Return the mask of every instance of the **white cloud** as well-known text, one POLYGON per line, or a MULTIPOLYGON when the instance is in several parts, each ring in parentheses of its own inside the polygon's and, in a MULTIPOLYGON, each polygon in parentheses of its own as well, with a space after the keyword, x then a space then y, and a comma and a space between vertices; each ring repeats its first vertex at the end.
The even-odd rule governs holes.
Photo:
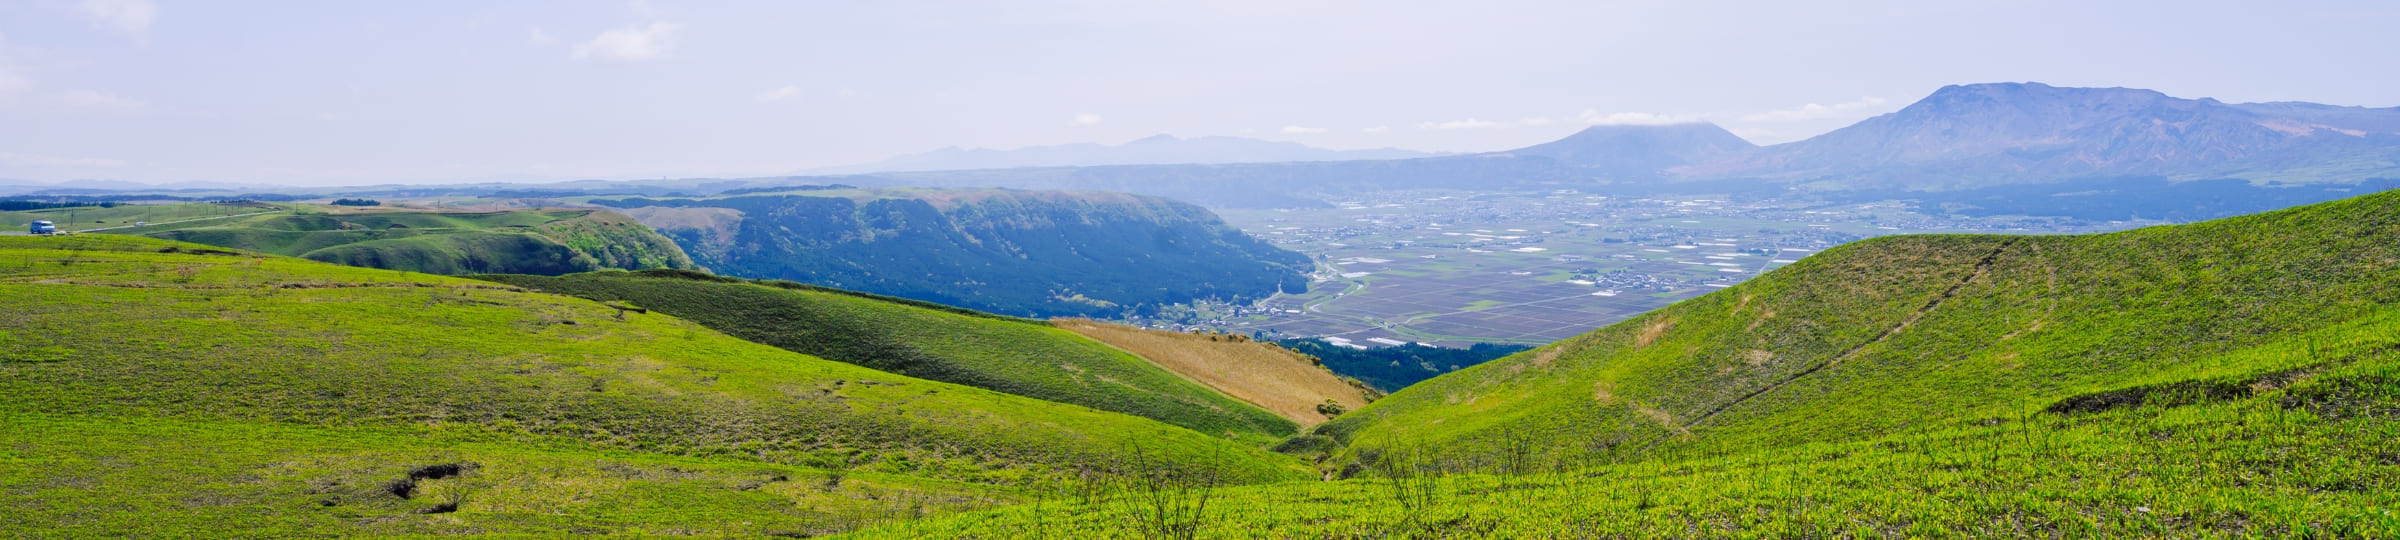
POLYGON ((682 24, 669 22, 653 22, 647 25, 626 27, 603 32, 592 39, 576 46, 573 57, 577 59, 593 59, 623 61, 641 61, 662 58, 671 54, 682 28, 682 24))
POLYGON ((801 97, 804 92, 801 88, 791 85, 787 85, 782 87, 759 93, 756 97, 757 102, 769 103, 787 100, 801 97))
POLYGON ((1378 126, 1363 128, 1359 131, 1363 133, 1384 133, 1389 132, 1391 128, 1389 126, 1379 125, 1378 126))
POLYGON ((1281 128, 1281 132, 1287 134, 1310 134, 1323 133, 1329 130, 1325 128, 1313 128, 1294 125, 1289 125, 1281 128))
POLYGON ((120 32, 131 34, 140 34, 147 30, 157 16, 158 10, 157 6, 149 0, 84 0, 80 5, 81 11, 96 22, 120 32))
POLYGON ((1697 115, 1630 112, 1602 113, 1593 109, 1587 109, 1578 116, 1585 124, 1598 125, 1666 125, 1699 122, 1704 119, 1697 115))
POLYGON ((1083 126, 1087 126, 1100 124, 1104 120, 1101 115, 1089 113, 1082 113, 1074 116, 1071 120, 1072 125, 1083 126))
POLYGON ((73 108, 120 114, 137 114, 148 110, 149 104, 143 101, 92 90, 74 90, 59 95, 58 99, 62 104, 73 108))
POLYGON ((80 168, 121 167, 128 164, 121 160, 98 158, 74 158, 35 154, 24 154, 8 152, 0 152, 0 164, 21 167, 54 168, 80 168))
POLYGON ((1517 124, 1523 126, 1540 126, 1552 124, 1555 121, 1546 117, 1530 117, 1518 120, 1517 124))
POLYGON ((1836 118, 1854 115, 1858 111, 1884 105, 1888 101, 1884 98, 1868 96, 1854 101, 1834 104, 1830 106, 1814 103, 1810 103, 1797 107, 1741 116, 1743 122, 1784 122, 1836 118))
POLYGON ((547 46, 557 42, 556 38, 540 27, 534 27, 530 29, 528 36, 528 42, 534 45, 541 46, 547 46))

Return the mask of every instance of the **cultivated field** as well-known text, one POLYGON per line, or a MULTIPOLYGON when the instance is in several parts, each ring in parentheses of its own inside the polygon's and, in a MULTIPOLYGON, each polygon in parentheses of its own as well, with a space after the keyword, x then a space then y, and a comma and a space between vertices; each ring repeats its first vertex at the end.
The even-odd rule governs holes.
POLYGON ((1132 323, 1174 329, 1208 329, 1276 338, 1336 337, 1361 346, 1384 345, 1383 340, 1461 347, 1478 341, 1544 345, 1666 305, 1738 283, 1836 245, 1869 237, 1905 233, 1952 232, 2052 233, 2117 230, 2137 224, 2014 217, 1940 219, 1913 213, 1911 205, 1899 203, 1830 204, 1805 201, 1732 201, 1703 195, 1626 200, 1571 192, 1489 193, 1440 191, 1387 193, 1318 209, 1224 210, 1225 218, 1251 234, 1316 257, 1320 266, 1310 292, 1279 296, 1254 306, 1203 305, 1132 323))

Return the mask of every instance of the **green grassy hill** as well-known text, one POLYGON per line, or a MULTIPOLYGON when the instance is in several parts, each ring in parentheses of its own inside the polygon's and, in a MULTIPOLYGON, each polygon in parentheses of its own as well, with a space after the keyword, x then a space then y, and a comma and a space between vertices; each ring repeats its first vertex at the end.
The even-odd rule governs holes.
POLYGON ((342 266, 129 236, 0 237, 0 358, 0 530, 86 535, 203 536, 236 528, 260 536, 462 533, 822 534, 873 522, 1022 500, 1020 484, 1132 461, 1180 471, 1205 467, 1232 483, 1306 477, 1304 463, 1153 420, 887 373, 747 342, 665 314, 626 314, 591 301, 465 279, 342 266))
POLYGON ((2032 411, 2072 396, 2195 377, 2236 377, 2315 367, 2306 358, 2220 366, 2204 360, 2359 319, 2400 298, 2400 193, 2387 193, 2260 215, 2091 236, 1900 236, 1858 242, 1822 253, 1733 288, 1677 304, 1583 336, 1427 381, 1329 424, 1322 432, 1353 442, 1400 435, 1461 452, 1487 448, 1514 433, 1529 433, 1546 445, 1640 453, 1678 445, 1774 446, 1874 436, 1941 419, 2032 411))
POLYGON ((2093 236, 1907 236, 1852 243, 1736 286, 1585 335, 1413 385, 1317 429, 1335 441, 1325 465, 1348 481, 1223 489, 1206 516, 1177 526, 1144 516, 1141 494, 1041 510, 1021 506, 878 530, 893 537, 1110 536, 1176 529, 1206 537, 1994 537, 2390 537, 2400 533, 2400 391, 2400 193, 2387 193, 2254 216, 2093 236))
MULTIPOLYGON (((2400 538, 2400 211, 2400 193, 2385 193, 2255 216, 2092 236, 1904 236, 1858 242, 1621 324, 1413 385, 1278 446, 1311 463, 1149 419, 872 370, 738 339, 667 313, 625 314, 599 302, 481 281, 331 265, 131 237, 0 238, 0 402, 0 530, 95 536, 458 534, 811 535, 859 529, 863 538, 2186 537, 2400 538)), ((850 318, 903 328, 891 338, 947 362, 1004 346, 941 333, 1022 336, 1026 322, 826 291, 625 272, 518 281, 600 292, 683 290, 665 299, 739 329, 747 312, 830 326, 850 318)))
POLYGON ((1293 435, 1299 427, 1291 421, 1182 377, 1137 356, 1040 321, 1003 317, 919 302, 777 281, 754 282, 678 271, 584 273, 565 276, 474 276, 540 291, 633 305, 689 320, 733 336, 797 352, 906 375, 1145 417, 1199 431, 1262 444, 1293 435))
POLYGON ((495 272, 551 275, 604 269, 697 268, 672 241, 623 215, 589 210, 538 210, 473 213, 446 213, 379 210, 324 214, 308 206, 291 206, 298 212, 225 220, 138 227, 123 232, 160 238, 272 253, 346 265, 445 274, 495 272))
POLYGON ((1083 538, 1163 536, 1166 529, 1206 538, 2386 538, 2400 536, 2400 310, 2387 308, 2368 319, 2205 360, 2210 363, 2307 362, 2313 357, 2340 365, 2252 389, 2248 377, 2202 378, 2205 383, 2153 386, 2145 398, 2097 411, 2037 411, 1925 421, 1879 436, 1772 447, 1703 444, 1637 457, 1591 459, 1542 454, 1559 443, 1530 441, 1486 455, 1482 462, 1439 462, 1440 448, 1406 442, 1405 434, 1376 449, 1378 463, 1352 479, 1218 489, 1198 519, 1156 520, 1143 490, 1090 499, 1054 496, 996 509, 883 526, 859 538, 1083 538))

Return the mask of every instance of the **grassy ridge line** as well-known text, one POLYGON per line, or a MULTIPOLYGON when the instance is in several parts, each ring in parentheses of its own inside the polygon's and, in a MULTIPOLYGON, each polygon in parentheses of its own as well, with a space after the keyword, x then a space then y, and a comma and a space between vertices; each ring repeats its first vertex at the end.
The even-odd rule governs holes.
POLYGON ((753 344, 663 314, 628 316, 586 300, 518 291, 480 281, 330 265, 277 257, 191 254, 204 246, 95 234, 72 238, 4 238, 0 248, 0 308, 15 316, 0 320, 10 357, 0 359, 0 411, 283 422, 343 426, 441 425, 506 437, 553 438, 595 448, 891 472, 995 482, 1115 460, 1136 445, 1153 446, 1180 465, 1214 464, 1238 482, 1300 477, 1306 469, 1293 461, 1153 421, 949 384, 913 379, 753 344))
MULTIPOLYGON (((1384 460, 1367 479, 1220 488, 1191 526, 1195 538, 1867 537, 1892 538, 2085 537, 2282 537, 2379 538, 2400 535, 2400 311, 2400 309, 2388 306, 2349 322, 2198 360, 2184 378, 2141 381, 2156 391, 2098 408, 1947 418, 1868 438, 1778 446, 1680 446, 1630 462, 1592 461, 1519 449, 1525 461, 1483 474, 1424 460, 1434 449, 1407 441, 1380 447, 1384 460)), ((872 529, 859 538, 1121 537, 1150 534, 1145 493, 1135 489, 1100 498, 1030 492, 1033 503, 872 529)))
MULTIPOLYGON (((819 286, 785 280, 757 280, 722 276, 704 272, 675 269, 647 269, 632 272, 643 277, 669 278, 726 283, 743 283, 789 290, 835 294, 966 316, 1046 326, 1051 324, 1045 320, 1002 315, 931 302, 851 290, 819 286)), ((512 276, 505 274, 469 276, 480 279, 512 276)))
POLYGON ((393 269, 451 275, 498 270, 545 274, 571 273, 590 269, 595 265, 588 256, 545 237, 527 232, 490 232, 474 231, 367 240, 331 246, 298 254, 301 258, 342 265, 393 269))
POLYGON ((1263 444, 1296 433, 1297 425, 1272 413, 1181 377, 1139 357, 1061 329, 1001 317, 968 315, 955 308, 935 310, 793 284, 780 287, 673 270, 633 273, 603 272, 554 277, 526 276, 479 276, 490 281, 595 300, 623 302, 690 320, 737 337, 798 352, 900 374, 1145 417, 1207 433, 1263 444))
POLYGON ((598 451, 578 445, 499 440, 433 427, 326 427, 257 422, 20 413, 0 416, 0 486, 0 530, 54 537, 174 537, 240 535, 252 537, 513 534, 546 536, 607 533, 652 536, 823 535, 880 523, 994 506, 1022 500, 1016 490, 863 471, 830 470, 725 458, 674 457, 647 453, 598 451), (416 469, 460 465, 459 475, 409 481, 406 498, 392 491, 416 469))
MULTIPOLYGON (((26 230, 31 221, 40 220, 52 221, 62 233, 102 228, 128 227, 138 221, 156 223, 207 218, 223 218, 230 215, 245 214, 282 208, 286 205, 253 202, 236 204, 196 203, 184 203, 148 205, 118 204, 112 207, 89 206, 10 211, 0 211, 0 228, 21 232, 26 230)), ((145 228, 121 229, 139 232, 145 228)))
POLYGON ((2400 299, 2400 194, 2385 193, 2255 216, 2092 236, 1905 236, 1850 243, 1738 285, 1572 339, 1421 383, 1319 429, 1368 448, 1385 437, 1421 438, 1456 459, 1488 454, 1512 437, 1529 436, 1560 452, 1604 456, 1659 445, 1771 446, 1864 438, 1960 415, 2020 413, 2070 396, 2185 372, 2199 359, 2351 320, 2400 299))
POLYGON ((673 242, 625 216, 589 210, 453 213, 386 210, 328 212, 293 204, 297 213, 255 217, 228 222, 197 222, 188 225, 138 228, 127 232, 146 236, 273 253, 341 264, 447 274, 490 272, 558 274, 609 268, 697 268, 673 242))

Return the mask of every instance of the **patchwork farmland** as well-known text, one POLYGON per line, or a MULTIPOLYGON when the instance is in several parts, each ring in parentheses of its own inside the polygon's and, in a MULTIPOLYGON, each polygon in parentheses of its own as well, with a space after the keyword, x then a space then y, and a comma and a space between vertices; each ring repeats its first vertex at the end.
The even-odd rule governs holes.
POLYGON ((1532 344, 1548 343, 1742 281, 1835 245, 1879 235, 1942 232, 2072 233, 2117 230, 2147 224, 2025 217, 1951 218, 1923 215, 1907 202, 1834 203, 1792 200, 1733 201, 1711 196, 1619 198, 1563 191, 1527 193, 1397 192, 1359 200, 1335 201, 1329 209, 1221 210, 1228 221, 1278 245, 1312 255, 1319 263, 1311 290, 1246 305, 1197 304, 1126 322, 1153 328, 1234 332, 1279 339, 1308 338, 1359 348, 1411 343, 1457 348, 1480 342, 1532 344))

